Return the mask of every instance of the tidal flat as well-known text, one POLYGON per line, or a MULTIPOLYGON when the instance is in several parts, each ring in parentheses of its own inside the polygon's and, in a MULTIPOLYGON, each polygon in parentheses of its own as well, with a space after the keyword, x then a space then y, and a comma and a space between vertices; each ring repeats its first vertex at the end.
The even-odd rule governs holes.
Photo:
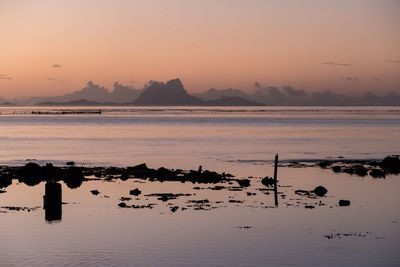
MULTIPOLYGON (((268 181, 270 177, 258 176, 236 177, 232 174, 214 172, 200 168, 196 170, 167 169, 163 167, 151 168, 144 164, 128 167, 77 167, 73 161, 60 167, 49 164, 41 165, 31 162, 23 166, 1 166, 0 218, 2 248, 1 261, 7 265, 61 265, 80 264, 82 259, 90 265, 151 265, 164 263, 181 266, 190 265, 203 266, 207 265, 256 266, 275 265, 332 266, 340 264, 347 266, 397 265, 398 261, 397 247, 399 236, 398 190, 400 183, 398 172, 398 157, 388 157, 378 161, 343 160, 307 162, 286 162, 279 164, 277 193, 268 181), (55 183, 60 187, 59 205, 45 204, 54 192, 48 186, 55 183), (341 166, 341 170, 366 168, 368 172, 335 171, 334 166, 341 166), (385 172, 384 176, 376 177, 372 174, 378 170, 385 172)), ((266 174, 273 175, 273 165, 267 165, 266 174)))

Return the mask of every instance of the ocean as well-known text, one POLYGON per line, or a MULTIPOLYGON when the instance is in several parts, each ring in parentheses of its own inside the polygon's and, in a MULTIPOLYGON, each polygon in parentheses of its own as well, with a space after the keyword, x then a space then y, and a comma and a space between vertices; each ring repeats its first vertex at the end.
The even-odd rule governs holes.
POLYGON ((279 154, 280 163, 301 162, 311 165, 325 159, 359 159, 382 160, 385 156, 400 154, 400 107, 0 107, 0 166, 21 166, 29 162, 44 164, 49 162, 62 167, 69 161, 74 161, 77 166, 116 166, 125 167, 145 163, 152 168, 199 169, 230 173, 237 178, 251 179, 251 186, 243 190, 211 190, 210 185, 174 182, 144 182, 139 179, 109 182, 98 180, 84 182, 78 189, 71 189, 62 183, 62 221, 46 222, 43 208, 44 183, 28 186, 15 180, 0 196, 0 266, 68 266, 75 265, 96 266, 386 266, 397 266, 400 262, 400 215, 398 207, 400 200, 400 176, 388 174, 385 179, 375 179, 370 176, 362 177, 315 167, 297 168, 280 167, 278 171, 280 206, 274 207, 273 196, 262 190, 261 178, 273 175, 273 161, 275 154, 279 154), (140 188, 142 195, 128 202, 143 205, 154 203, 153 209, 119 209, 120 198, 129 196, 129 189, 140 188), (321 184, 328 189, 328 195, 320 200, 301 197, 293 192, 298 189, 310 190, 321 184), (145 194, 169 192, 190 194, 165 203, 145 194), (190 209, 191 201, 208 199, 211 207, 205 210, 190 209), (10 211, 1 209, 7 206, 29 207, 30 211, 10 211), (351 200, 350 207, 337 206, 340 199, 351 200), (171 206, 188 207, 174 212, 169 211, 171 206), (95 189, 101 192, 96 196, 89 192, 95 189))

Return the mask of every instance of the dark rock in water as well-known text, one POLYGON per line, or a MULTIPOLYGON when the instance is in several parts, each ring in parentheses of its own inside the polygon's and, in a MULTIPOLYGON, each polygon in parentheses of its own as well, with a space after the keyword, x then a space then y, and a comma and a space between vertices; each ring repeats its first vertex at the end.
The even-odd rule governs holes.
POLYGON ((97 190, 91 190, 90 192, 94 195, 98 195, 100 192, 97 190))
POLYGON ((0 175, 0 188, 6 188, 12 184, 12 177, 7 175, 0 175))
POLYGON ((53 166, 53 164, 49 163, 48 162, 45 166, 41 167, 41 178, 48 181, 49 180, 53 180, 57 181, 60 180, 63 174, 63 170, 61 168, 53 166))
POLYGON ((248 179, 239 179, 237 180, 236 180, 239 185, 239 186, 243 187, 247 187, 250 186, 250 180, 248 179))
POLYGON ((162 201, 165 202, 172 199, 176 199, 177 197, 184 196, 190 196, 193 194, 189 194, 177 193, 178 194, 170 193, 152 193, 154 194, 149 194, 144 196, 157 197, 157 199, 162 201))
POLYGON ((305 208, 308 209, 313 209, 316 208, 312 205, 306 205, 305 208))
POLYGON ((132 195, 137 196, 141 194, 141 191, 137 188, 133 190, 130 190, 130 195, 132 195))
POLYGON ((4 190, 0 190, 0 193, 6 193, 6 191, 4 190))
POLYGON ((332 163, 329 161, 323 161, 318 164, 321 168, 325 168, 331 165, 332 163))
POLYGON ((379 165, 382 169, 389 173, 393 173, 395 174, 400 173, 400 160, 398 156, 389 156, 385 158, 384 158, 380 164, 379 165))
POLYGON ((171 212, 175 212, 180 208, 178 206, 174 206, 170 208, 171 212))
POLYGON ((268 176, 264 178, 263 178, 261 182, 262 184, 268 187, 270 187, 274 185, 274 179, 272 177, 268 177, 268 176))
POLYGON ((231 199, 232 200, 227 201, 230 203, 244 203, 244 201, 231 199))
POLYGON ((128 175, 132 175, 135 177, 152 177, 155 175, 156 171, 157 170, 151 169, 149 169, 145 163, 144 163, 131 167, 127 167, 126 170, 126 174, 128 175))
POLYGON ((341 168, 342 170, 341 166, 333 166, 332 169, 332 171, 337 172, 341 172, 341 168))
POLYGON ((377 178, 385 178, 385 172, 382 170, 378 169, 374 169, 369 172, 369 173, 372 177, 377 178))
POLYGON ((350 201, 348 200, 340 200, 339 202, 339 206, 350 206, 350 201))
POLYGON ((314 194, 320 197, 324 196, 327 192, 328 192, 326 188, 322 186, 319 186, 315 188, 312 192, 316 193, 314 194))
POLYGON ((32 163, 28 163, 24 166, 19 169, 17 175, 23 177, 37 177, 41 176, 42 172, 41 173, 41 168, 38 164, 34 163, 30 162, 32 163))
POLYGON ((81 169, 77 167, 71 166, 65 170, 65 178, 63 179, 65 183, 70 189, 74 189, 80 187, 80 186, 85 179, 84 177, 81 169))
POLYGON ((209 203, 209 200, 207 199, 203 199, 205 200, 189 200, 188 203, 192 203, 201 204, 209 203))
POLYGON ((367 175, 368 174, 368 170, 363 166, 362 165, 358 165, 353 167, 354 171, 354 175, 355 174, 359 176, 363 176, 362 177, 367 175))
POLYGON ((74 166, 75 164, 75 162, 73 161, 68 161, 70 162, 66 162, 66 165, 70 166, 74 166))
POLYGON ((133 198, 127 197, 121 197, 120 200, 123 201, 128 201, 132 199, 133 198))
POLYGON ((18 181, 26 184, 30 186, 33 186, 39 184, 42 180, 42 172, 41 168, 38 164, 34 163, 27 163, 26 165, 22 167, 17 170, 18 181))
POLYGON ((122 208, 128 207, 127 206, 127 204, 123 202, 121 202, 117 205, 122 208))
POLYGON ((146 164, 147 163, 143 163, 132 167, 128 167, 129 170, 140 171, 149 170, 149 169, 146 164))
POLYGON ((299 195, 303 195, 301 196, 305 195, 309 196, 310 195, 310 191, 304 190, 297 190, 296 189, 295 194, 299 195))
POLYGON ((208 188, 208 189, 213 190, 220 191, 218 190, 226 189, 226 187, 225 186, 215 185, 217 186, 209 187, 208 188))

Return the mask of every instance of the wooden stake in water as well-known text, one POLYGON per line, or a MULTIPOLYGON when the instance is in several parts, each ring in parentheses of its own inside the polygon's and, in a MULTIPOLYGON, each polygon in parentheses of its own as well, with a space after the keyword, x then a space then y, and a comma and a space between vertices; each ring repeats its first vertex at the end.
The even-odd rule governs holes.
POLYGON ((274 172, 274 190, 275 204, 276 208, 278 205, 277 182, 277 176, 278 160, 278 155, 277 153, 275 157, 274 172))

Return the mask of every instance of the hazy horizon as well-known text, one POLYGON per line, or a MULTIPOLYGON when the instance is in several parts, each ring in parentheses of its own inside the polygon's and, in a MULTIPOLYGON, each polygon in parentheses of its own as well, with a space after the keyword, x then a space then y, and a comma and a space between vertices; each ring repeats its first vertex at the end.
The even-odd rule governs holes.
POLYGON ((6 98, 26 96, 54 96, 75 92, 90 80, 110 89, 115 81, 138 88, 150 80, 166 81, 178 77, 182 79, 189 93, 197 93, 212 88, 235 88, 250 92, 255 81, 268 86, 289 86, 309 92, 329 90, 337 94, 358 95, 368 92, 379 95, 395 92, 400 93, 400 33, 398 29, 400 8, 399 1, 278 1, 177 1, 82 1, 77 2, 63 1, 12 1, 2 0, 0 4, 0 27, 3 41, 0 45, 0 96, 6 98))

